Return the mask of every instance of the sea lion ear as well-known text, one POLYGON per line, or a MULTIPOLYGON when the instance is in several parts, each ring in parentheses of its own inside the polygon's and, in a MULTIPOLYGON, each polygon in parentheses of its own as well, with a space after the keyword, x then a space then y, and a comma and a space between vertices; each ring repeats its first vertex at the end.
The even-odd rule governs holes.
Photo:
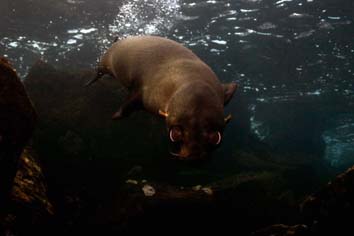
POLYGON ((159 110, 159 115, 165 118, 169 117, 168 116, 168 113, 161 110, 159 110))
POLYGON ((223 83, 224 95, 224 105, 227 105, 231 99, 238 86, 237 85, 235 82, 230 82, 232 83, 224 84, 223 83))

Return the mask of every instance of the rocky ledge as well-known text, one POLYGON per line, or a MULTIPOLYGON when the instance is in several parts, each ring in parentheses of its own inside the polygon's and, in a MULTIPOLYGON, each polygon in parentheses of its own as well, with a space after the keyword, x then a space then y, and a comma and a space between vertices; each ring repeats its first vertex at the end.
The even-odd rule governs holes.
POLYGON ((351 214, 354 210, 354 166, 343 173, 337 176, 334 180, 330 182, 318 192, 307 197, 300 205, 301 219, 299 224, 295 225, 289 225, 279 224, 270 226, 255 232, 254 235, 259 236, 287 236, 328 235, 347 235, 352 229, 353 220, 351 214))
POLYGON ((47 188, 43 176, 41 167, 39 162, 30 148, 24 148, 28 144, 33 132, 37 118, 36 113, 22 83, 14 70, 6 59, 2 58, 0 60, 0 197, 0 234, 12 234, 19 231, 26 225, 32 227, 47 219, 47 216, 53 215, 53 208, 47 197, 47 188))

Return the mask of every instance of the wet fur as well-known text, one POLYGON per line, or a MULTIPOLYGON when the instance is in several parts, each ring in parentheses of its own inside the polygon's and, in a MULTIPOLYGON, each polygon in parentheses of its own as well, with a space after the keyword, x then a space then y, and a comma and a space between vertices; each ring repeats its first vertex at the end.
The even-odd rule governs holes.
MULTIPOLYGON (((216 129, 222 131, 225 125, 224 118, 224 105, 229 102, 236 88, 236 83, 225 84, 221 84, 214 72, 197 56, 190 50, 175 41, 155 36, 135 36, 118 41, 113 44, 102 57, 98 67, 96 78, 87 84, 91 84, 104 75, 108 74, 119 80, 121 84, 129 90, 129 95, 112 118, 119 119, 128 115, 136 109, 143 108, 152 113, 157 115, 166 114, 166 122, 169 127, 178 123, 182 123, 197 132, 203 132, 203 129, 216 129), (210 128, 207 126, 215 126, 210 128)), ((198 137, 191 136, 191 140, 198 137)))

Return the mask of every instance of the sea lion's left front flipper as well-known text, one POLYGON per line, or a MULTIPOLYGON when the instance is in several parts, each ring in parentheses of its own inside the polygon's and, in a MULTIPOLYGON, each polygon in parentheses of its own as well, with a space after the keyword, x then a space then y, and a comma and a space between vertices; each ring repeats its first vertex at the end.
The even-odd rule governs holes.
POLYGON ((133 112, 133 111, 138 109, 142 107, 141 94, 140 92, 135 92, 131 94, 130 94, 122 104, 117 112, 113 114, 112 119, 117 120, 115 119, 120 119, 127 116, 133 112))

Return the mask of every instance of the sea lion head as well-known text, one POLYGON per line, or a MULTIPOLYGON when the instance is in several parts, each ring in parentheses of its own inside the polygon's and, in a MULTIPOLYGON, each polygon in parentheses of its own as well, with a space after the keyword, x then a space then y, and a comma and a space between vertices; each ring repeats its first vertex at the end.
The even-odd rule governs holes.
POLYGON ((221 98, 214 90, 207 87, 196 87, 184 89, 178 92, 171 98, 166 111, 160 111, 160 115, 165 116, 168 133, 168 137, 172 145, 170 153, 176 158, 180 160, 205 160, 210 156, 211 152, 220 146, 223 140, 223 132, 226 125, 231 118, 231 115, 225 117, 224 112, 224 106, 231 98, 237 86, 231 85, 231 91, 223 90, 230 93, 230 94, 221 98))

